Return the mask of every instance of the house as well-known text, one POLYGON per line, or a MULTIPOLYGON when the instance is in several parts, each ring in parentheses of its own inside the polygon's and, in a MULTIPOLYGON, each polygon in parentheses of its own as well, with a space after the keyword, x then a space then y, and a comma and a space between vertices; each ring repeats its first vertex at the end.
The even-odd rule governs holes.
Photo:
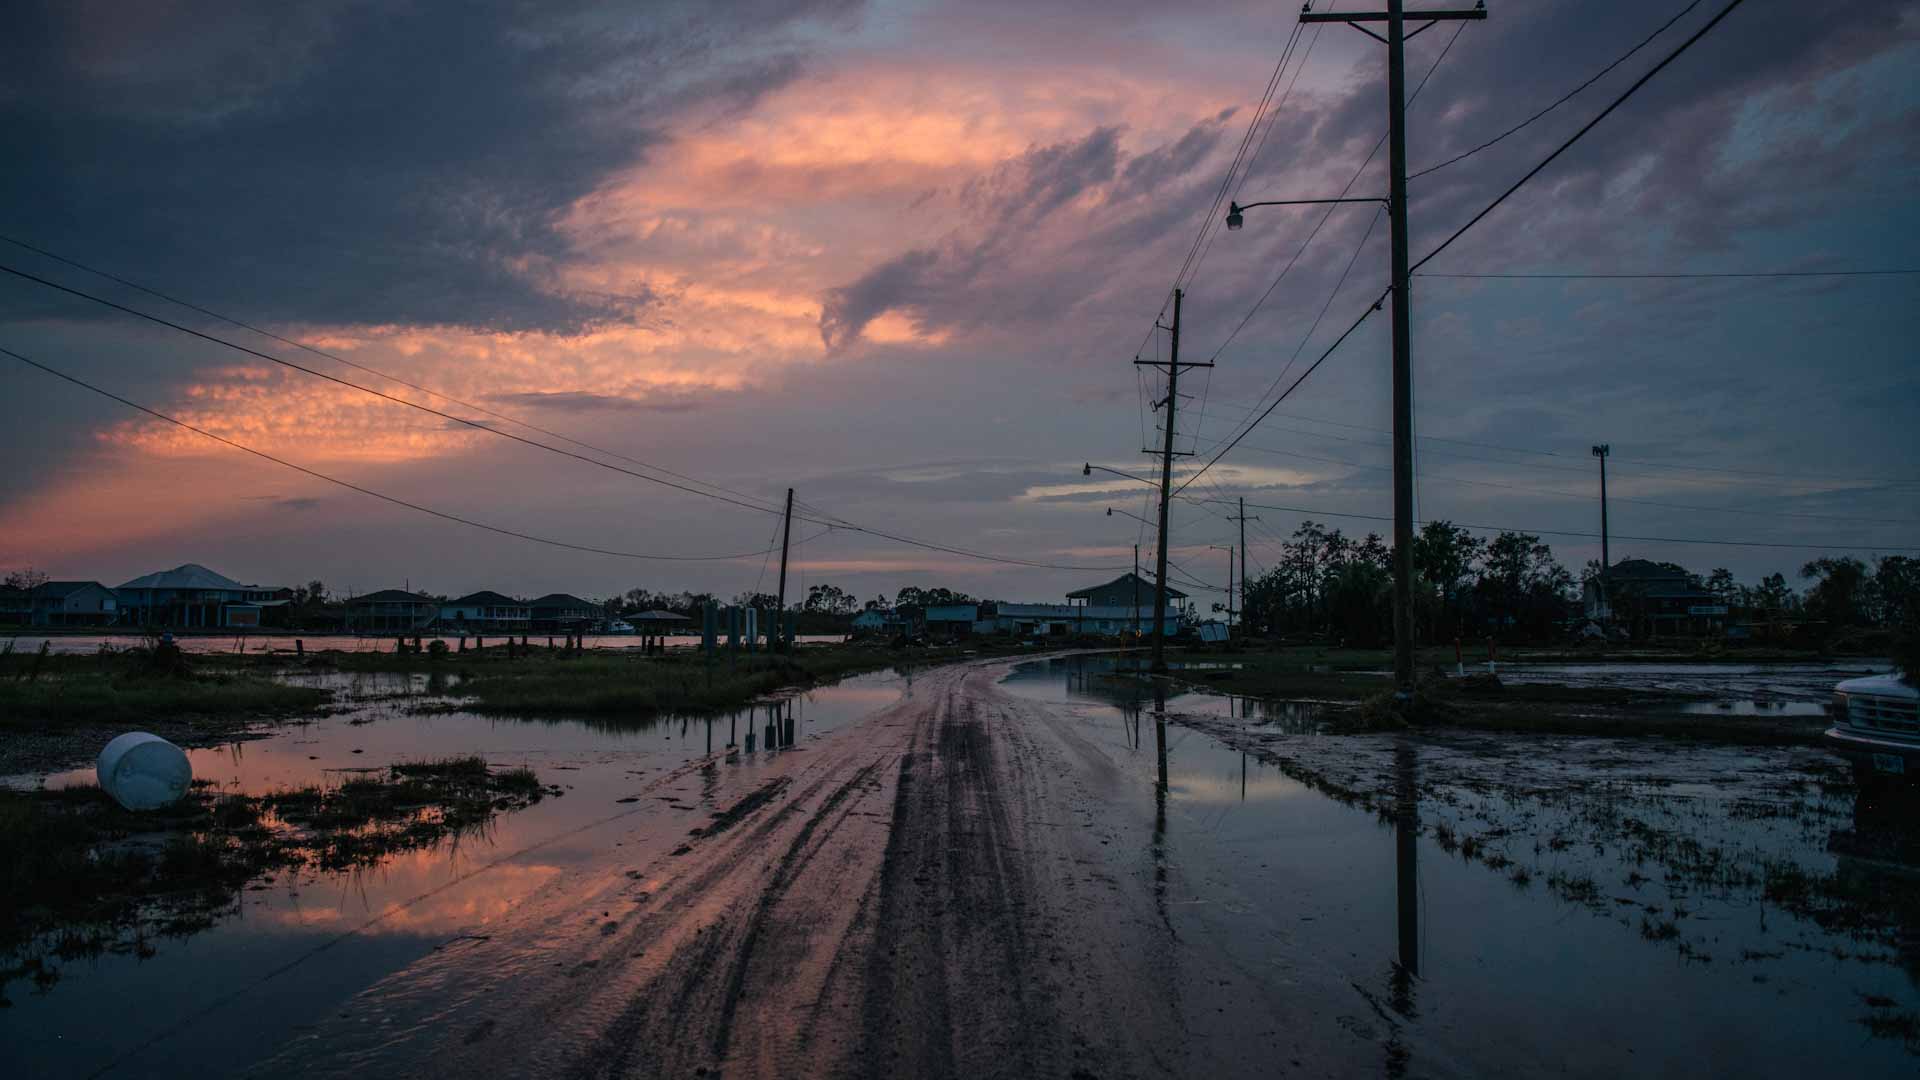
POLYGON ((31 607, 29 590, 12 586, 0 585, 0 623, 25 624, 30 621, 31 607))
POLYGON ((48 581, 27 591, 29 621, 36 626, 109 626, 118 619, 117 603, 114 591, 95 581, 48 581))
POLYGON ((283 620, 293 590, 282 587, 242 584, 196 563, 137 577, 113 590, 121 623, 133 625, 184 628, 257 626, 283 620))
POLYGON ((368 633, 392 633, 423 630, 430 627, 439 614, 439 605, 434 599, 424 594, 403 590, 385 589, 352 599, 347 608, 352 631, 368 633))
MULTIPOLYGON (((1019 637, 1041 637, 1083 634, 1109 636, 1128 635, 1138 629, 1142 634, 1151 633, 1153 616, 1151 603, 1136 608, 1131 606, 1100 606, 1081 604, 1020 604, 1003 602, 996 605, 995 631, 1019 637)), ((1164 620, 1167 635, 1178 633, 1179 620, 1176 612, 1169 610, 1164 620)))
POLYGON ((574 632, 588 630, 603 619, 604 613, 601 605, 567 594, 553 593, 535 599, 529 603, 531 629, 542 632, 574 632))
POLYGON ((925 628, 929 635, 952 637, 968 636, 975 633, 990 633, 994 628, 994 605, 990 603, 967 603, 947 605, 932 605, 925 608, 924 619, 925 628))
POLYGON ((451 629, 470 632, 523 633, 530 629, 531 605, 493 591, 482 590, 440 605, 439 621, 451 629))
MULTIPOLYGON (((1094 607, 1142 607, 1151 610, 1155 601, 1155 583, 1135 573, 1129 572, 1109 582, 1067 593, 1069 603, 1077 600, 1082 604, 1094 607)), ((1187 594, 1169 585, 1166 591, 1170 611, 1177 609, 1180 601, 1187 600, 1187 594)))
POLYGON ((1636 630, 1652 636, 1713 633, 1723 629, 1730 610, 1723 599, 1697 584, 1692 575, 1679 566, 1640 559, 1625 559, 1613 565, 1607 572, 1604 592, 1598 580, 1588 581, 1583 592, 1583 607, 1587 618, 1605 622, 1617 616, 1636 630))

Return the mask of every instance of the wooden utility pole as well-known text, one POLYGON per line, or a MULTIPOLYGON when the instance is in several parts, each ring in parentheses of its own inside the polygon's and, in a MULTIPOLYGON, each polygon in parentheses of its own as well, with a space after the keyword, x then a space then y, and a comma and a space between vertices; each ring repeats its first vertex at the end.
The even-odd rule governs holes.
POLYGON ((1600 460, 1600 491, 1602 554, 1599 587, 1602 604, 1610 622, 1610 598, 1607 586, 1610 567, 1606 478, 1606 461, 1610 453, 1610 443, 1592 446, 1592 454, 1600 460))
MULTIPOLYGON (((1412 607, 1413 485, 1413 413, 1410 344, 1410 320, 1404 43, 1406 39, 1404 0, 1387 0, 1385 12, 1322 13, 1302 12, 1301 23, 1345 23, 1388 45, 1390 184, 1388 204, 1391 240, 1394 516, 1394 662, 1396 689, 1403 694, 1410 693, 1415 678, 1412 607), (1363 26, 1367 23, 1386 23, 1385 38, 1363 26)), ((1483 0, 1477 8, 1465 10, 1415 11, 1411 17, 1425 21, 1416 34, 1442 21, 1483 20, 1486 16, 1483 0)))
POLYGON ((1139 584, 1139 546, 1137 542, 1133 547, 1132 602, 1132 612, 1135 638, 1136 643, 1140 633, 1139 606, 1138 588, 1139 584))
MULTIPOLYGON (((1229 519, 1239 523, 1240 581, 1240 613, 1244 622, 1245 606, 1245 593, 1247 578, 1245 523, 1249 520, 1260 520, 1258 514, 1250 518, 1245 513, 1244 496, 1238 499, 1239 513, 1229 519)), ((1232 597, 1230 593, 1229 600, 1229 625, 1233 620, 1232 597)))
POLYGON ((1178 397, 1177 384, 1179 372, 1184 368, 1213 367, 1212 362, 1194 362, 1182 364, 1178 359, 1183 291, 1175 288, 1172 326, 1159 328, 1168 330, 1170 337, 1169 361, 1135 359, 1135 365, 1166 368, 1168 378, 1168 392, 1164 402, 1165 410, 1162 471, 1158 523, 1157 571, 1153 630, 1152 671, 1165 672, 1165 619, 1167 595, 1167 571, 1169 536, 1169 506, 1171 494, 1171 467, 1174 456, 1175 419, 1178 397))
POLYGON ((791 644, 786 638, 784 608, 788 567, 789 544, 794 491, 789 487, 786 496, 782 535, 782 554, 779 576, 777 606, 774 615, 774 626, 769 638, 771 647, 777 651, 784 651, 791 644))

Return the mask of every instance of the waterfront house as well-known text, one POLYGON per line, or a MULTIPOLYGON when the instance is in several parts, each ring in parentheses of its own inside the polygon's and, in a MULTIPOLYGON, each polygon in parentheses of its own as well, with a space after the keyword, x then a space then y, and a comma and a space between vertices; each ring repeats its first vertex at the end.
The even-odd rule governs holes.
MULTIPOLYGON (((1155 600, 1155 583, 1135 573, 1129 572, 1106 583, 1066 593, 1069 603, 1076 601, 1091 607, 1141 607, 1151 610, 1155 600)), ((1166 592, 1169 612, 1177 609, 1180 601, 1187 599, 1187 594, 1169 585, 1166 592)))
POLYGON ((96 581, 48 581, 26 591, 31 625, 46 627, 67 626, 104 626, 113 624, 118 618, 117 602, 114 591, 96 581))
POLYGON ((198 564, 184 564, 178 567, 137 577, 113 590, 120 623, 127 625, 182 628, 255 627, 283 620, 293 590, 282 587, 243 584, 198 564))
POLYGON ((564 632, 584 632, 592 629, 602 621, 605 613, 600 605, 569 594, 553 593, 532 600, 529 604, 531 629, 537 632, 557 633, 564 632))
POLYGON ((961 637, 979 633, 992 633, 995 627, 994 605, 990 603, 959 604, 926 606, 924 613, 924 626, 930 636, 961 637))
POLYGON ((1635 632, 1653 636, 1716 633, 1723 628, 1730 610, 1724 599, 1700 586, 1683 567, 1641 559, 1624 559, 1609 568, 1604 593, 1597 580, 1586 583, 1583 599, 1586 617, 1603 622, 1617 616, 1635 632))
MULTIPOLYGON (((1081 634, 1111 636, 1128 635, 1138 630, 1142 635, 1151 633, 1153 622, 1152 604, 1148 603, 1138 608, 1127 605, 1050 604, 1019 604, 1002 602, 995 605, 994 631, 1019 637, 1043 637, 1081 634)), ((1179 632, 1179 615, 1169 608, 1164 621, 1167 635, 1171 636, 1179 632)))
POLYGON ((356 633, 394 633, 426 630, 439 615, 439 603, 425 594, 393 589, 385 589, 355 598, 348 604, 349 627, 356 633))
POLYGON ((30 594, 28 590, 12 586, 0 585, 0 624, 24 624, 30 622, 31 610, 30 594))
POLYGON ((488 590, 482 590, 440 605, 439 620, 442 625, 452 630, 476 633, 527 633, 531 623, 531 607, 528 603, 488 590))

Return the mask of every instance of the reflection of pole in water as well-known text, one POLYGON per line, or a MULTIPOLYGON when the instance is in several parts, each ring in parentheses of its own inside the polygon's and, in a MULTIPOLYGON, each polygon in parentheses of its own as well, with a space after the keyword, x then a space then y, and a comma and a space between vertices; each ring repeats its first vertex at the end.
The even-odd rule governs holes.
POLYGON ((1247 785, 1247 754, 1243 751, 1240 755, 1242 767, 1242 781, 1241 794, 1243 803, 1246 799, 1247 785))
POLYGON ((1394 752, 1397 793, 1395 819, 1399 966, 1409 975, 1417 975, 1419 971, 1418 939, 1419 935, 1418 906, 1417 846, 1419 827, 1417 780, 1415 750, 1405 739, 1398 741, 1394 752))
POLYGON ((712 745, 713 737, 713 720, 709 717, 706 722, 706 752, 710 757, 713 749, 712 745))
POLYGON ((737 745, 738 712, 730 713, 730 731, 727 746, 731 748, 737 745))
POLYGON ((1164 814, 1164 802, 1168 781, 1168 765, 1165 711, 1165 687, 1164 680, 1157 678, 1153 680, 1158 762, 1158 785, 1164 814))

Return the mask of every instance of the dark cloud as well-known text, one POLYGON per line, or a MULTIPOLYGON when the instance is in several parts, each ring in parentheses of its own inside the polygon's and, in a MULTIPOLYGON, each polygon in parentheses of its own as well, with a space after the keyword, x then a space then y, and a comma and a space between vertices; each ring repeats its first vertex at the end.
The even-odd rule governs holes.
POLYGON ((787 32, 800 20, 842 12, 843 2, 619 5, 321 3, 264 7, 232 4, 31 4, 13 7, 0 46, 0 129, 7 132, 9 167, 0 172, 0 229, 257 319, 352 324, 439 324, 481 329, 570 331, 634 316, 654 299, 642 289, 621 295, 571 293, 559 281, 570 251, 556 227, 566 207, 659 143, 666 114, 694 107, 736 110, 796 76, 798 62, 787 32))
MULTIPOLYGON (((1220 117, 1198 124, 1174 143, 1128 158, 1120 148, 1120 128, 1101 126, 1080 139, 1035 148, 964 185, 960 201, 972 213, 973 223, 950 234, 937 246, 906 251, 825 296, 820 321, 822 340, 830 351, 852 344, 872 320, 889 311, 902 311, 926 328, 961 326, 1044 315, 1055 289, 1027 290, 1028 274, 1011 265, 1056 218, 1071 216, 1080 228, 1073 203, 1084 198, 1105 208, 1139 200, 1156 189, 1181 178, 1207 157, 1222 133, 1220 117)), ((1062 268, 1049 260, 1047 274, 1058 275, 1062 268)))
POLYGON ((558 392, 529 392, 491 395, 486 399, 492 404, 544 409, 568 413, 603 412, 688 412, 708 407, 712 402, 710 396, 700 393, 672 392, 650 392, 641 397, 602 394, 588 391, 562 391, 558 392))

